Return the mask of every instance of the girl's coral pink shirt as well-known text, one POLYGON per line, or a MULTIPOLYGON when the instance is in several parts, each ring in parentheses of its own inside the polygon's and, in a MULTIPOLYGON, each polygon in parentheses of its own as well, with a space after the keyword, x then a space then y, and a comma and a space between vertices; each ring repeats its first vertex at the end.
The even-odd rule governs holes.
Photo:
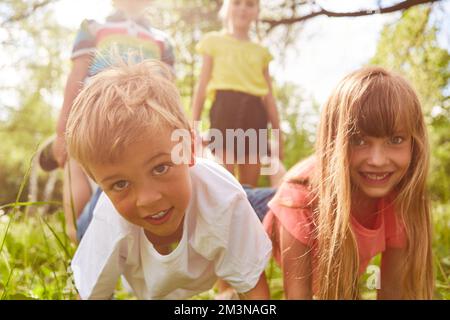
MULTIPOLYGON (((263 222, 265 228, 269 235, 272 234, 273 227, 283 228, 289 232, 293 237, 302 243, 312 247, 313 253, 313 257, 312 262, 314 271, 315 259, 314 233, 315 231, 312 210, 310 203, 312 198, 312 192, 305 184, 290 182, 289 177, 298 180, 306 180, 315 167, 315 161, 312 156, 296 165, 287 175, 288 179, 282 184, 274 198, 270 201, 268 205, 270 209, 263 222)), ((359 252, 360 266, 359 270, 360 274, 365 271, 371 259, 379 253, 384 252, 388 247, 395 248, 402 248, 406 246, 406 237, 404 227, 399 222, 394 211, 394 206, 389 196, 378 200, 378 213, 374 225, 369 228, 362 226, 352 215, 351 220, 351 228, 355 235, 359 252)), ((280 248, 274 244, 273 251, 274 256, 278 263, 281 263, 280 248)))

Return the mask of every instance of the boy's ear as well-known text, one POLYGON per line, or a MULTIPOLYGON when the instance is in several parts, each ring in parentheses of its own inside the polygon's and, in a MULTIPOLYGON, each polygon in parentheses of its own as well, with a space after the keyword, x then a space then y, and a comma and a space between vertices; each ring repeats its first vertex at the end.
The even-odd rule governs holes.
POLYGON ((191 155, 189 163, 189 167, 191 167, 195 165, 195 143, 196 139, 194 130, 191 129, 191 155))

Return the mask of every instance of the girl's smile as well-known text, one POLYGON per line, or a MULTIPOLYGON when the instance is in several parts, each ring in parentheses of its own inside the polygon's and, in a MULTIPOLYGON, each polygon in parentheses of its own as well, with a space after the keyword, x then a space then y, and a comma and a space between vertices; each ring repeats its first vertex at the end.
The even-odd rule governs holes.
POLYGON ((350 148, 350 172, 352 184, 361 191, 366 196, 370 198, 377 198, 384 197, 392 191, 405 175, 409 167, 411 160, 411 138, 404 134, 400 133, 390 137, 355 136, 351 139, 350 148))
POLYGON ((393 174, 393 172, 378 172, 380 173, 374 172, 360 172, 360 174, 363 178, 367 184, 378 185, 382 185, 389 181, 389 179, 393 174))

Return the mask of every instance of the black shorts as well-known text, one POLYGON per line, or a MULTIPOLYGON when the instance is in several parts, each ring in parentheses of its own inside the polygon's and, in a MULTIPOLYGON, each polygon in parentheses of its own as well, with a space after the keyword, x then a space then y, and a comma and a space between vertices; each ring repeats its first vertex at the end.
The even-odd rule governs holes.
MULTIPOLYGON (((252 153, 256 150, 260 155, 263 155, 259 152, 260 140, 262 138, 266 141, 260 142, 267 145, 267 134, 263 135, 264 131, 258 131, 261 129, 267 129, 268 119, 267 112, 262 100, 262 98, 241 92, 226 90, 220 90, 216 92, 215 100, 212 105, 210 113, 210 123, 211 129, 216 129, 220 131, 224 139, 223 145, 225 151, 233 151, 235 155, 237 151, 237 138, 233 140, 234 150, 229 142, 226 138, 226 130, 230 129, 234 130, 241 129, 245 132, 249 129, 256 129, 256 148, 249 145, 250 138, 246 137, 245 150, 245 155, 252 153)), ((263 151, 262 153, 268 154, 263 151)))

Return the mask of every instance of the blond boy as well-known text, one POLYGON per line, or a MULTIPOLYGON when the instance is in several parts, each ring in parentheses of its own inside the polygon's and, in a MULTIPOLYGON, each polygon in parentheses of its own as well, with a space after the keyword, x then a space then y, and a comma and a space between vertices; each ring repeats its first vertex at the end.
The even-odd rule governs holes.
POLYGON ((153 60, 133 65, 123 65, 97 74, 77 97, 68 121, 66 137, 69 154, 83 167, 86 172, 104 191, 97 204, 92 221, 82 239, 71 265, 80 296, 85 299, 104 299, 112 297, 118 277, 123 276, 139 299, 185 299, 211 288, 217 279, 226 280, 245 299, 268 299, 269 295, 264 270, 271 253, 271 243, 238 182, 225 169, 211 161, 186 154, 181 163, 174 155, 181 142, 173 140, 174 132, 191 132, 188 121, 182 110, 178 91, 170 78, 172 73, 162 64, 153 60))

